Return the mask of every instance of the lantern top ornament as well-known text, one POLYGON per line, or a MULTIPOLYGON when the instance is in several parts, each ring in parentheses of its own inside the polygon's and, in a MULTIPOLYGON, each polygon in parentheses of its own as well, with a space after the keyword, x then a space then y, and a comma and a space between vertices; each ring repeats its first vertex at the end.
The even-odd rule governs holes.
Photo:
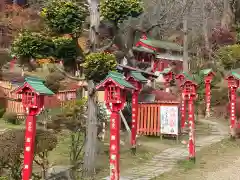
POLYGON ((164 70, 159 73, 161 74, 167 74, 172 73, 172 69, 170 68, 164 68, 166 69, 162 69, 164 70))
POLYGON ((215 74, 211 68, 209 69, 204 69, 200 71, 200 74, 206 76, 213 75, 214 77, 215 74))
POLYGON ((195 81, 189 80, 188 79, 184 81, 181 85, 181 87, 183 87, 187 85, 192 85, 196 87, 198 86, 197 83, 193 82, 195 81))
POLYGON ((106 78, 99 83, 96 87, 96 89, 99 89, 107 85, 107 83, 111 81, 112 82, 118 86, 122 89, 135 89, 135 87, 133 85, 126 81, 124 75, 120 73, 111 71, 112 72, 109 72, 106 78))
POLYGON ((240 80, 240 74, 237 73, 233 71, 226 77, 226 80, 229 80, 233 78, 237 80, 240 80))
POLYGON ((54 95, 54 93, 43 84, 44 82, 44 80, 38 78, 32 77, 26 77, 25 79, 25 83, 21 86, 19 87, 15 90, 14 90, 17 94, 21 94, 24 93, 24 89, 26 88, 30 88, 33 92, 39 95, 54 95))
POLYGON ((142 83, 147 83, 148 79, 143 76, 141 72, 135 71, 131 71, 130 73, 130 77, 131 77, 137 81, 141 82, 142 83))
POLYGON ((192 76, 188 73, 187 72, 183 72, 179 74, 176 76, 176 79, 183 79, 181 78, 192 81, 193 80, 192 76))

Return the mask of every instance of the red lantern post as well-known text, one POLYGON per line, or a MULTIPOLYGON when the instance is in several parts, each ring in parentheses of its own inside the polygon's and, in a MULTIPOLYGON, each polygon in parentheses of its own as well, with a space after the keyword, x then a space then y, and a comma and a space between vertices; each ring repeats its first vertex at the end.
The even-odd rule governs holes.
POLYGON ((171 69, 172 68, 166 68, 161 72, 159 73, 162 74, 165 81, 165 85, 166 91, 168 91, 170 86, 170 83, 173 79, 174 74, 171 69))
POLYGON ((188 100, 188 111, 189 113, 188 118, 190 131, 189 132, 189 141, 188 145, 189 155, 189 159, 195 161, 196 154, 195 145, 195 130, 194 109, 194 101, 196 100, 197 96, 196 92, 197 86, 196 84, 191 81, 187 80, 182 84, 183 92, 183 98, 186 100, 188 100))
POLYGON ((186 120, 186 110, 187 102, 184 97, 185 95, 182 88, 184 87, 180 86, 183 84, 186 79, 192 79, 189 74, 188 74, 184 72, 182 73, 177 75, 176 78, 178 86, 182 89, 181 107, 181 132, 183 132, 185 126, 186 120))
POLYGON ((100 89, 104 88, 105 94, 105 101, 106 105, 111 112, 110 127, 110 180, 119 180, 120 176, 119 160, 120 156, 119 157, 120 145, 120 122, 119 111, 123 109, 126 101, 126 90, 131 90, 132 91, 136 89, 129 83, 125 80, 123 75, 119 73, 115 72, 109 72, 108 76, 99 84, 97 85, 96 89, 100 89))
POLYGON ((140 72, 136 71, 131 71, 127 77, 127 81, 131 83, 136 89, 133 93, 132 96, 132 119, 131 136, 131 141, 132 151, 135 155, 136 151, 136 137, 137 133, 138 119, 138 97, 140 92, 142 88, 142 84, 147 82, 148 78, 147 80, 140 72))
POLYGON ((36 129, 36 115, 37 115, 42 111, 44 103, 44 96, 47 95, 51 95, 55 94, 44 85, 42 80, 35 78, 31 78, 29 77, 25 79, 25 83, 21 87, 17 88, 14 92, 22 95, 22 102, 23 106, 25 109, 27 114, 26 123, 25 141, 24 156, 24 163, 22 175, 22 180, 29 180, 31 179, 32 169, 32 165, 34 154, 35 139, 36 129))
POLYGON ((213 78, 215 75, 212 71, 212 69, 204 69, 203 71, 202 69, 200 73, 204 76, 205 88, 205 95, 206 111, 206 117, 210 117, 210 112, 211 96, 211 82, 213 78))
POLYGON ((234 72, 233 72, 226 78, 228 82, 228 87, 230 104, 230 129, 231 137, 234 138, 235 134, 236 118, 236 93, 239 86, 240 75, 234 72))

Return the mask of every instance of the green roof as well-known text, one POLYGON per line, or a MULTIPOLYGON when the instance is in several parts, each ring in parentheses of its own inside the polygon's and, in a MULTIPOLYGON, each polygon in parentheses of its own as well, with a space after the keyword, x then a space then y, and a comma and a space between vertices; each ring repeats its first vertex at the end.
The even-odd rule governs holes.
POLYGON ((124 75, 120 73, 111 71, 107 76, 101 83, 100 81, 100 84, 107 79, 110 78, 120 85, 126 88, 135 89, 135 87, 133 85, 126 81, 124 75))
POLYGON ((130 74, 132 77, 138 81, 143 82, 143 83, 148 81, 148 79, 147 79, 143 76, 141 72, 135 71, 131 71, 130 74))
POLYGON ((155 54, 155 51, 151 49, 144 47, 141 46, 137 47, 136 46, 134 47, 133 48, 134 51, 144 52, 152 54, 155 54))
POLYGON ((165 68, 164 70, 159 73, 162 74, 166 74, 168 73, 173 69, 169 68, 165 68))
POLYGON ((185 77, 187 79, 193 81, 193 77, 189 74, 186 72, 182 72, 182 73, 185 77))
POLYGON ((44 82, 44 81, 38 78, 28 77, 26 79, 25 77, 25 82, 26 82, 38 93, 48 95, 53 95, 54 93, 43 84, 44 82))
POLYGON ((233 76, 237 79, 240 80, 240 74, 237 73, 233 71, 232 73, 231 71, 230 77, 232 75, 233 76))
POLYGON ((212 72, 212 69, 204 69, 200 71, 200 74, 205 75, 206 75, 212 72))
POLYGON ((150 39, 140 39, 141 42, 148 45, 156 48, 160 48, 168 50, 178 51, 182 51, 183 50, 182 46, 179 45, 175 43, 171 42, 158 40, 150 39))

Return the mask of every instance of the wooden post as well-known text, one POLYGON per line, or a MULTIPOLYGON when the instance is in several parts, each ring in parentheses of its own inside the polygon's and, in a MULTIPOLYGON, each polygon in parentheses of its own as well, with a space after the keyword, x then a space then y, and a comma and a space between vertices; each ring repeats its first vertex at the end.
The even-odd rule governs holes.
POLYGON ((211 86, 210 82, 205 81, 205 95, 206 109, 206 117, 210 117, 210 111, 211 97, 211 86))
POLYGON ((136 151, 136 138, 137 132, 138 116, 138 97, 139 91, 134 91, 132 97, 132 125, 131 140, 132 151, 135 155, 136 151))
POLYGON ((120 155, 119 156, 120 150, 120 119, 119 115, 118 110, 113 107, 111 115, 110 124, 110 180, 119 180, 120 176, 120 169, 119 165, 120 155))
POLYGON ((182 133, 185 126, 186 120, 186 101, 184 97, 184 94, 182 93, 181 108, 181 131, 182 133))
POLYGON ((25 140, 24 157, 24 164, 22 172, 22 180, 29 180, 31 179, 32 169, 32 165, 34 154, 35 139, 36 129, 36 109, 30 108, 26 119, 26 123, 25 140))
POLYGON ((230 130, 232 138, 234 138, 235 134, 236 117, 236 94, 237 88, 235 87, 230 87, 230 130))
POLYGON ((189 122, 189 129, 190 127, 189 136, 189 142, 188 146, 189 150, 189 159, 194 161, 195 163, 195 152, 196 154, 195 147, 195 130, 194 113, 194 100, 192 96, 191 95, 188 102, 189 116, 188 118, 189 122))

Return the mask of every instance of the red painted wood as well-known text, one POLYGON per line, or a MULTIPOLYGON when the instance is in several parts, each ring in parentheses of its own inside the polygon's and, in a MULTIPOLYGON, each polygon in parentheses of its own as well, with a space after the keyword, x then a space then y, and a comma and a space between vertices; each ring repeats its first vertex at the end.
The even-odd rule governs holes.
POLYGON ((120 158, 119 154, 120 150, 120 119, 119 115, 118 110, 112 110, 110 122, 110 179, 113 180, 119 180, 120 176, 119 158, 120 158))
POLYGON ((22 172, 22 180, 29 180, 31 179, 32 169, 32 165, 34 153, 35 138, 36 130, 36 116, 38 111, 37 107, 36 109, 29 108, 29 113, 26 120, 26 124, 25 139, 24 159, 24 162, 22 172))

